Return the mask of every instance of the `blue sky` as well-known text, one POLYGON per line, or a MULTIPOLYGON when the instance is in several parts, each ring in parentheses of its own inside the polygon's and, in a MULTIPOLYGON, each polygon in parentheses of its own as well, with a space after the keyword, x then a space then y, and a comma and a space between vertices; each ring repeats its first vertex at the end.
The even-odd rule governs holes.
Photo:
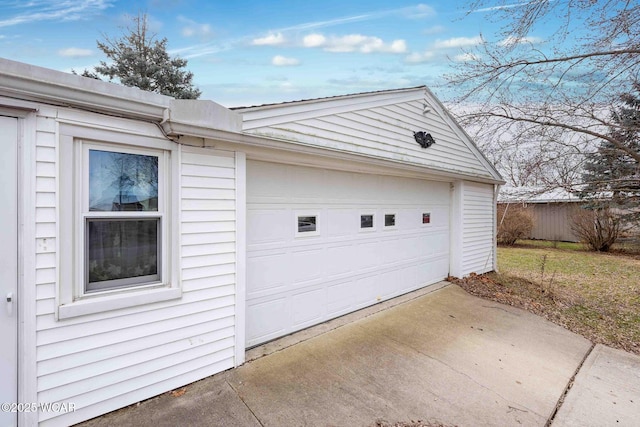
POLYGON ((470 14, 465 13, 464 2, 448 1, 415 2, 399 0, 394 1, 300 0, 295 1, 171 0, 119 1, 113 0, 28 0, 24 1, 0 1, 0 57, 63 71, 81 71, 105 59, 95 42, 105 35, 117 38, 133 16, 140 11, 148 13, 151 28, 158 36, 167 38, 169 51, 189 60, 188 69, 194 73, 195 84, 204 92, 200 99, 210 99, 228 107, 287 101, 378 90, 427 85, 445 102, 457 92, 445 82, 442 75, 451 72, 452 63, 467 60, 462 50, 472 48, 480 42, 480 33, 490 42, 500 42, 496 35, 498 28, 486 19, 491 10, 470 14))

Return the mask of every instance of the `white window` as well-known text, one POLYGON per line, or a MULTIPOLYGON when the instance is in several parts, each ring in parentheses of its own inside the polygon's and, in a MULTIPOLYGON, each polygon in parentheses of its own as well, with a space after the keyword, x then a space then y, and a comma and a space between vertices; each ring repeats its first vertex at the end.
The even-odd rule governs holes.
POLYGON ((167 161, 167 153, 160 151, 123 149, 115 147, 83 143, 83 181, 89 185, 83 187, 81 206, 81 220, 84 225, 80 231, 80 239, 83 243, 82 260, 84 271, 81 296, 94 292, 162 283, 164 250, 162 235, 167 221, 165 197, 167 190, 164 185, 167 161))
POLYGON ((176 261, 177 239, 177 198, 174 189, 177 178, 177 148, 167 141, 156 142, 154 138, 140 137, 139 145, 97 141, 61 135, 61 275, 59 297, 58 318, 65 318, 181 297, 176 261))

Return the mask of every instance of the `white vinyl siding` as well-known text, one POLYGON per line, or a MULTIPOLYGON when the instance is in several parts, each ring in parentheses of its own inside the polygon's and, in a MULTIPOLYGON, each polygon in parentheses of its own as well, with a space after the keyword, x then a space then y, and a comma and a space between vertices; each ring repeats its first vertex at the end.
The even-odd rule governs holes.
POLYGON ((368 97, 366 102, 357 97, 350 97, 325 100, 320 100, 313 106, 303 103, 299 105, 284 104, 254 109, 239 109, 244 118, 244 130, 249 133, 344 151, 372 157, 394 160, 400 162, 488 178, 492 176, 477 150, 464 142, 459 129, 455 129, 446 113, 433 101, 430 105, 421 89, 393 96, 382 94, 368 97), (428 149, 422 149, 415 140, 412 132, 425 131, 432 135, 436 143, 428 149), (430 110, 424 115, 425 104, 430 110), (271 115, 264 117, 268 111, 271 115))
POLYGON ((108 123, 111 128, 133 136, 137 134, 162 138, 155 126, 109 117, 82 113, 75 117, 73 112, 61 109, 48 111, 51 117, 40 116, 37 120, 35 170, 36 285, 36 343, 37 397, 39 402, 74 402, 77 411, 67 414, 41 412, 38 417, 42 425, 71 425, 190 383, 234 366, 236 301, 235 294, 235 161, 233 153, 185 148, 179 170, 180 216, 172 219, 174 228, 181 218, 179 239, 171 243, 180 247, 173 253, 180 254, 182 298, 57 320, 55 316, 58 281, 58 258, 70 256, 70 251, 57 248, 59 204, 57 200, 58 176, 57 129, 55 117, 63 113, 91 126, 101 126, 108 123))
POLYGON ((492 185, 465 182, 463 188, 462 219, 463 223, 462 264, 462 272, 464 276, 473 273, 479 274, 494 270, 495 227, 496 221, 494 216, 495 208, 494 190, 492 185))

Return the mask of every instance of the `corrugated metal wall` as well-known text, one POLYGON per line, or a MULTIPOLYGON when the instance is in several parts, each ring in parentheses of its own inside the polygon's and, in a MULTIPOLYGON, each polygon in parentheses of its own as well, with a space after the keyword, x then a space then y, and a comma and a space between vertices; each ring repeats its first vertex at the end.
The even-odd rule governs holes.
POLYGON ((579 239, 572 231, 570 225, 570 215, 573 210, 578 209, 575 203, 536 203, 527 205, 527 209, 532 212, 534 219, 534 226, 531 233, 531 238, 544 240, 577 242, 579 239))

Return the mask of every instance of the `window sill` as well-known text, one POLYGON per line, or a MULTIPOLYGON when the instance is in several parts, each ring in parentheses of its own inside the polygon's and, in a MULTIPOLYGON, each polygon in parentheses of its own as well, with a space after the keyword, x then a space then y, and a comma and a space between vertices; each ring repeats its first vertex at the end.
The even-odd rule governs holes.
POLYGON ((182 292, 180 288, 162 288, 137 292, 131 292, 83 300, 59 306, 58 311, 58 319, 64 319, 103 312, 164 301, 181 298, 182 292))

